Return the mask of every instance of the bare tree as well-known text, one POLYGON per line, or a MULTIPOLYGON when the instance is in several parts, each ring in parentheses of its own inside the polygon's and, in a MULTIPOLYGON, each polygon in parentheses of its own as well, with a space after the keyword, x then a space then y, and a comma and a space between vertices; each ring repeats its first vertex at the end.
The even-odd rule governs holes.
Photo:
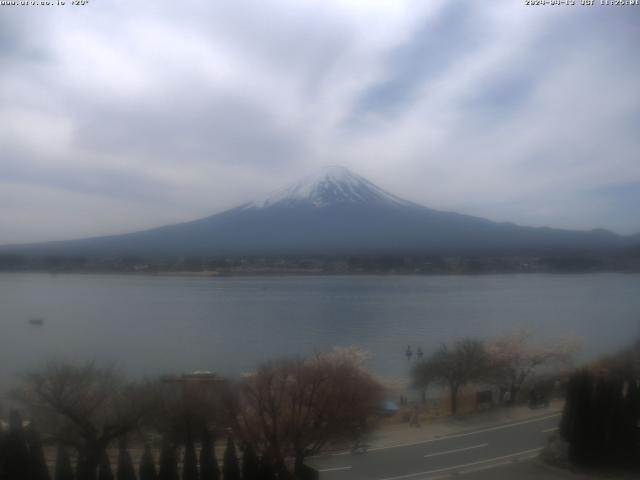
POLYGON ((489 369, 488 356, 481 341, 473 339, 465 339, 454 343, 452 347, 442 346, 425 362, 420 366, 416 367, 416 372, 428 372, 430 378, 436 379, 448 386, 450 392, 451 408, 452 416, 457 413, 459 389, 469 383, 483 379, 487 376, 489 369))
POLYGON ((27 407, 41 429, 56 441, 75 447, 81 460, 82 472, 87 478, 95 478, 96 470, 103 453, 111 442, 135 429, 147 409, 139 390, 136 385, 123 383, 111 367, 98 367, 93 363, 75 364, 50 361, 40 370, 27 374, 23 385, 14 392, 15 397, 27 407))
POLYGON ((195 438, 205 429, 221 429, 229 425, 223 403, 229 389, 229 385, 227 381, 213 374, 191 374, 178 376, 166 376, 145 386, 145 393, 148 399, 149 411, 145 418, 145 425, 173 442, 182 442, 189 438, 195 438))
POLYGON ((569 366, 579 348, 579 342, 572 338, 561 338, 540 346, 530 345, 531 333, 527 330, 521 330, 510 335, 503 336, 490 343, 487 348, 492 371, 495 379, 499 382, 510 386, 515 394, 517 387, 521 385, 536 371, 545 368, 569 366))
POLYGON ((353 440, 354 436, 366 429, 369 421, 379 406, 382 390, 380 386, 368 373, 358 366, 353 357, 343 352, 337 352, 331 355, 318 356, 310 360, 288 359, 262 364, 255 373, 244 380, 240 387, 236 415, 236 427, 245 442, 252 444, 275 459, 276 464, 282 466, 286 457, 295 456, 297 466, 302 465, 305 457, 317 453, 332 444, 353 440))

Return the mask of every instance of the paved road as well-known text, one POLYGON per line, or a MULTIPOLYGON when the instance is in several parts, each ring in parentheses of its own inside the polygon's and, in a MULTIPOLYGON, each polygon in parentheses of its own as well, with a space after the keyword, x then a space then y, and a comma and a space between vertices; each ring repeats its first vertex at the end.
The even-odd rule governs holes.
POLYGON ((487 478, 509 478, 509 476, 497 476, 501 469, 506 472, 514 468, 517 463, 537 456, 551 433, 556 429, 561 414, 557 413, 507 424, 503 424, 425 441, 373 449, 363 454, 345 453, 311 459, 310 463, 321 471, 321 480, 434 480, 455 475, 462 475, 468 478, 485 477, 483 473, 493 469, 496 476, 487 478))

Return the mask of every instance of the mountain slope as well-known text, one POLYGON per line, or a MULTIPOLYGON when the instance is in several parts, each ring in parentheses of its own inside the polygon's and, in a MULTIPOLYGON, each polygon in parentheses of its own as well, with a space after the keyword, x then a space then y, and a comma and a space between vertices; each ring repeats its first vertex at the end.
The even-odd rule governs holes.
POLYGON ((603 230, 579 231, 524 227, 494 222, 471 216, 433 210, 401 199, 342 167, 329 167, 270 196, 200 220, 123 235, 31 245, 7 246, 1 250, 25 254, 112 256, 197 256, 387 253, 472 254, 518 254, 610 251, 633 245, 633 237, 623 237, 603 230))

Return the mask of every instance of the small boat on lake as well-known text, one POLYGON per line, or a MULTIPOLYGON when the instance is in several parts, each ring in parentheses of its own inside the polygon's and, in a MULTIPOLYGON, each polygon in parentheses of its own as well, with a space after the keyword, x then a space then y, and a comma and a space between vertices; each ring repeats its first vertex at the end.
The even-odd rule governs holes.
POLYGON ((32 318, 29 320, 29 324, 33 326, 43 326, 44 324, 44 320, 41 318, 32 318))

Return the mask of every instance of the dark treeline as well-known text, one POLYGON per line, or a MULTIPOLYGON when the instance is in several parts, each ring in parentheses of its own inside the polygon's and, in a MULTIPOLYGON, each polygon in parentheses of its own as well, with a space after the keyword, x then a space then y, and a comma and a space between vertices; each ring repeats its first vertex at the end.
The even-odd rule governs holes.
POLYGON ((624 253, 606 255, 602 254, 563 254, 538 256, 524 255, 487 256, 479 255, 446 256, 438 255, 354 255, 332 256, 323 255, 220 257, 151 258, 128 256, 108 258, 77 256, 58 256, 54 255, 28 256, 9 254, 0 254, 0 271, 92 272, 153 273, 178 272, 213 272, 223 275, 250 273, 278 273, 287 272, 305 274, 359 273, 462 274, 505 273, 546 273, 620 271, 640 272, 640 250, 630 250, 624 253))
POLYGON ((568 385, 565 409, 560 431, 569 444, 569 458, 572 463, 584 465, 638 465, 640 457, 638 427, 640 416, 640 386, 637 379, 626 379, 616 376, 600 376, 586 370, 573 375, 568 385))
POLYGON ((568 457, 571 463, 584 466, 608 466, 640 468, 640 341, 635 346, 617 354, 606 358, 590 368, 579 371, 572 375, 568 383, 565 406, 559 432, 569 445, 568 457))
MULTIPOLYGON (((185 480, 276 480, 275 468, 271 465, 272 461, 268 456, 257 457, 251 446, 245 446, 242 469, 239 462, 234 441, 229 437, 225 451, 222 469, 218 465, 210 432, 205 428, 200 443, 200 455, 198 460, 193 440, 187 440, 183 446, 181 459, 178 446, 165 440, 157 464, 149 445, 145 446, 136 470, 130 452, 124 444, 119 447, 115 469, 106 451, 102 452, 97 468, 93 471, 87 466, 83 457, 79 454, 74 468, 67 448, 59 442, 56 447, 55 462, 51 469, 47 465, 40 437, 33 426, 24 427, 22 418, 18 412, 13 410, 10 415, 10 426, 0 439, 0 479, 5 480, 185 480), (273 472, 266 476, 260 472, 273 472)), ((306 476, 302 478, 314 478, 306 476)))

